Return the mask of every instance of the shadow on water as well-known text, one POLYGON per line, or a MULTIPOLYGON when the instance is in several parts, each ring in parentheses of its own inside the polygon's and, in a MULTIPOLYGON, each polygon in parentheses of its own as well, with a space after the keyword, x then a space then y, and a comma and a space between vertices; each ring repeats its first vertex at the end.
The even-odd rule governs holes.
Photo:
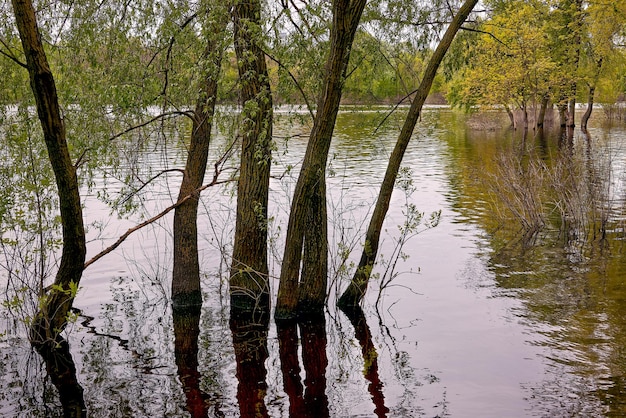
POLYGON ((76 372, 76 367, 69 349, 69 345, 67 341, 59 336, 56 341, 48 341, 36 350, 42 357, 45 363, 47 372, 53 384, 58 391, 64 417, 72 418, 77 417, 86 417, 87 413, 83 393, 83 389, 77 379, 76 372))

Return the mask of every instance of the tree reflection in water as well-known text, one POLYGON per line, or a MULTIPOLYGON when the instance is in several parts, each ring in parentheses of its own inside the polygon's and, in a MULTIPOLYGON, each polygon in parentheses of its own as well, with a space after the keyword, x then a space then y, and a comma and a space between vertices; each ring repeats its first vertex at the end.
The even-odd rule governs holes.
POLYGON ((355 335, 360 345, 364 363, 363 374, 365 378, 369 382, 368 389, 375 407, 374 411, 377 417, 386 417, 389 410, 385 405, 384 395, 382 390, 383 386, 378 373, 378 355, 375 347, 373 343, 371 333, 366 321, 364 313, 360 306, 353 306, 353 307, 342 309, 355 329, 355 335))
POLYGON ((267 345, 269 314, 264 313, 259 316, 232 315, 230 321, 236 364, 236 376, 238 381, 237 396, 240 412, 242 418, 253 417, 269 417, 264 398, 267 392, 266 370, 265 363, 269 355, 267 345))
POLYGON ((277 325, 277 333, 279 341, 279 351, 284 389, 289 399, 289 417, 329 417, 328 399, 326 393, 326 371, 328 360, 326 351, 327 339, 324 317, 310 321, 302 321, 298 323, 290 321, 280 321, 277 325), (305 373, 304 387, 300 375, 301 370, 298 355, 298 327, 300 331, 302 346, 302 360, 305 373))
POLYGON ((181 308, 173 307, 174 345, 174 352, 178 375, 185 393, 187 410, 191 415, 192 418, 203 417, 207 417, 211 410, 213 416, 220 417, 224 416, 214 404, 212 409, 210 396, 200 388, 201 375, 198 369, 198 340, 200 329, 199 325, 201 313, 201 306, 190 306, 181 308))
POLYGON ((41 355, 45 363, 47 372, 52 382, 59 392, 59 397, 62 405, 64 417, 87 417, 82 385, 78 381, 76 375, 76 367, 71 355, 68 342, 59 335, 55 341, 48 341, 37 348, 38 353, 41 355))

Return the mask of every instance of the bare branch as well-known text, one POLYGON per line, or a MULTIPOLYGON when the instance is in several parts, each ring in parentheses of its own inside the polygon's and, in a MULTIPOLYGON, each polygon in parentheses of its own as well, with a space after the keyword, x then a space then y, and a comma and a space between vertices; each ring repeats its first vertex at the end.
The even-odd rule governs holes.
POLYGON ((177 111, 169 111, 171 112, 166 112, 158 115, 147 121, 137 125, 131 127, 109 138, 109 141, 112 141, 128 133, 146 126, 158 120, 164 119, 171 116, 187 116, 193 120, 193 116, 192 116, 191 112, 177 111))
POLYGON ((183 169, 173 168, 175 169, 170 169, 164 170, 155 175, 145 182, 142 182, 142 186, 137 189, 124 198, 120 203, 120 204, 124 204, 126 202, 156 179, 165 174, 172 172, 179 172, 184 175, 184 171, 183 169))
POLYGON ((27 65, 23 62, 18 59, 12 52, 10 47, 4 40, 0 39, 0 44, 5 47, 7 51, 0 49, 0 54, 6 57, 17 64, 24 68, 27 68, 27 65))
POLYGON ((299 91, 305 103, 310 114, 312 119, 315 119, 315 115, 306 94, 295 77, 288 68, 277 59, 265 51, 264 53, 267 57, 273 61, 278 64, 278 66, 287 72, 292 80, 294 84, 299 91))
POLYGON ((230 179, 222 181, 216 181, 214 177, 212 182, 197 189, 190 194, 182 198, 156 215, 145 221, 127 230, 124 234, 119 237, 117 241, 110 246, 106 248, 87 261, 84 265, 83 270, 91 265, 120 246, 131 234, 151 224, 164 217, 164 216, 207 188, 217 185, 235 181, 235 179, 230 179))
POLYGON ((412 95, 418 91, 418 89, 415 89, 400 99, 387 115, 383 118, 374 131, 375 134, 378 130, 384 123, 397 109, 402 103, 412 95))
POLYGON ((466 31, 478 33, 485 34, 493 38, 494 40, 508 48, 510 46, 505 43, 496 37, 493 33, 486 31, 480 30, 478 29, 461 26, 459 30, 466 30, 466 31))

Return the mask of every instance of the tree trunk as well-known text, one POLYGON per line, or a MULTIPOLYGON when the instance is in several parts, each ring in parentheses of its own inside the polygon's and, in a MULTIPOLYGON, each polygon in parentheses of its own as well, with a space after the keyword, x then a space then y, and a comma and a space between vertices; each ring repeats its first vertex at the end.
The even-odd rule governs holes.
POLYGON ((388 209, 396 178, 405 152, 420 114, 422 107, 429 92, 439 66, 459 29, 476 4, 478 0, 466 0, 456 14, 428 63, 424 75, 391 155, 370 223, 366 232, 365 243, 359 264, 349 286, 338 301, 339 306, 346 307, 358 305, 364 296, 377 254, 382 227, 388 209))
POLYGON ((222 43, 228 21, 226 10, 216 10, 212 15, 212 25, 203 58, 207 65, 205 78, 202 83, 198 99, 193 115, 193 122, 190 143, 186 165, 179 193, 178 201, 189 195, 193 196, 175 209, 173 226, 174 246, 173 252, 172 303, 176 306, 202 305, 198 251, 197 224, 197 213, 199 201, 199 194, 196 190, 202 186, 206 170, 216 98, 218 87, 218 82, 223 51, 222 43))
POLYGON ((547 110, 549 102, 549 95, 545 94, 542 99, 540 107, 540 110, 537 118, 536 125, 537 128, 542 128, 544 125, 545 121, 545 117, 547 110))
POLYGON ((581 119, 581 128, 586 131, 587 128, 588 120, 590 119, 593 109, 595 92, 596 84, 600 76, 601 69, 602 69, 603 60, 601 57, 596 63, 596 71, 593 83, 589 85, 588 97, 587 104, 587 108, 581 119))
POLYGON ((517 128, 516 123, 515 116, 513 112, 510 107, 506 104, 504 106, 507 114, 510 120, 511 124, 511 125, 515 131, 517 128))
POLYGON ((561 128, 565 128, 567 125, 567 105, 565 104, 561 104, 561 102, 558 106, 559 117, 560 125, 561 128))
POLYGON ((581 118, 581 129, 586 130, 587 128, 588 122, 592 113, 593 109, 594 101, 595 90, 595 86, 589 86, 589 90, 587 104, 587 108, 581 118))
POLYGON ((528 108, 526 103, 524 102, 520 107, 522 111, 523 123, 523 129, 528 131, 529 125, 528 108))
POLYGON ((575 127, 575 113, 577 86, 576 75, 579 65, 582 35, 583 19, 582 0, 574 0, 574 13, 572 17, 572 22, 568 25, 568 29, 572 32, 571 45, 572 51, 569 56, 569 69, 572 73, 572 79, 570 86, 568 105, 567 124, 568 130, 571 130, 573 136, 573 131, 575 127))
POLYGON ((61 115, 54 79, 46 58, 36 20, 35 11, 30 0, 12 0, 13 7, 30 77, 30 85, 35 97, 38 116, 41 124, 50 162, 53 169, 58 190, 63 236, 63 246, 61 260, 54 284, 42 300, 39 311, 36 315, 30 327, 30 340, 35 347, 40 346, 46 341, 55 341, 60 332, 64 329, 68 312, 71 308, 82 274, 86 251, 85 235, 76 169, 72 163, 66 140, 65 127, 61 115))
POLYGON ((325 68, 325 75, 323 91, 318 102, 317 111, 299 177, 296 185, 289 219, 275 315, 276 319, 292 319, 299 315, 321 315, 326 298, 328 253, 327 242, 327 219, 325 174, 328 154, 339 106, 352 44, 366 0, 335 0, 333 4, 333 20, 330 38, 330 49, 325 68), (302 261, 302 276, 299 283, 300 267, 302 261))
POLYGON ((272 110, 272 99, 264 52, 261 47, 260 29, 261 25, 261 4, 259 0, 252 1, 237 1, 233 9, 234 39, 239 72, 241 101, 243 105, 241 135, 242 139, 240 172, 237 197, 237 212, 230 282, 231 314, 236 313, 246 314, 256 310, 269 310, 270 302, 267 255, 267 209, 268 203, 273 115, 272 110))
MULTIPOLYGON (((572 96, 568 102, 567 109, 567 128, 573 130, 575 127, 575 116, 576 100, 575 96, 572 96)), ((572 90, 576 91, 576 86, 575 88, 576 83, 573 83, 572 90)))

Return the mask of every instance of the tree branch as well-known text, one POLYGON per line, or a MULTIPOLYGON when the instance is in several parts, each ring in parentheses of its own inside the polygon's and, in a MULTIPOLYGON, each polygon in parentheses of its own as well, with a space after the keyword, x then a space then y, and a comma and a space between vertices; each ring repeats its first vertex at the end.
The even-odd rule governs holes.
POLYGON ((483 34, 485 34, 491 37, 497 42, 505 46, 505 47, 509 48, 509 45, 508 45, 496 37, 493 33, 486 31, 480 30, 478 29, 461 26, 460 29, 461 30, 483 34))
POLYGON ((158 214, 143 222, 127 230, 124 234, 119 237, 117 241, 97 254, 86 262, 83 267, 84 270, 97 261, 117 248, 133 233, 151 224, 164 217, 164 216, 207 188, 217 185, 235 181, 235 179, 230 179, 222 181, 218 181, 214 178, 212 182, 195 190, 191 193, 165 209, 158 214))
POLYGON ((179 111, 171 111, 160 114, 145 122, 132 126, 125 130, 109 138, 109 141, 112 141, 128 133, 146 126, 158 120, 166 118, 172 116, 187 116, 193 120, 193 116, 189 112, 179 111))
POLYGON ((313 111, 309 101, 303 89, 295 77, 287 67, 283 65, 280 61, 268 53, 264 51, 264 54, 270 59, 276 63, 281 68, 287 72, 294 83, 296 87, 299 91, 308 109, 312 119, 315 119, 315 115, 313 111))
POLYGON ((4 40, 0 39, 0 44, 1 44, 8 50, 6 51, 0 49, 0 54, 4 56, 12 61, 17 64, 24 68, 27 68, 27 65, 23 62, 18 59, 12 52, 10 47, 9 46, 4 40))
POLYGON ((378 130, 384 123, 397 109, 405 100, 418 91, 418 89, 415 89, 400 99, 392 109, 382 120, 377 126, 374 132, 375 134, 378 130))

